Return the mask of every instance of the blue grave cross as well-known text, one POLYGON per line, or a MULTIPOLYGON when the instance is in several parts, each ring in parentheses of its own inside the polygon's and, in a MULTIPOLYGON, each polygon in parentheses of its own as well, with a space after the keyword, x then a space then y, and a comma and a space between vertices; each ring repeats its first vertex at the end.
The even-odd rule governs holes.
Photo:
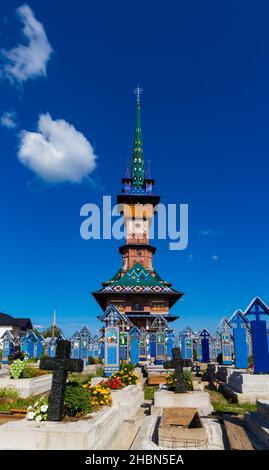
POLYGON ((235 367, 239 369, 244 369, 248 368, 248 358, 249 354, 247 336, 247 329, 249 329, 248 321, 241 310, 236 310, 232 316, 229 321, 230 324, 235 326, 233 329, 233 337, 235 357, 235 367))
POLYGON ((259 297, 255 297, 245 311, 244 314, 246 316, 251 315, 255 315, 255 320, 250 320, 251 332, 252 348, 253 352, 254 372, 257 373, 269 373, 269 356, 268 345, 267 328, 266 321, 260 318, 261 315, 269 315, 269 308, 259 297))
POLYGON ((202 362, 208 363, 210 359, 209 344, 209 338, 211 338, 211 336, 207 329, 203 329, 199 336, 201 337, 202 355, 202 362))

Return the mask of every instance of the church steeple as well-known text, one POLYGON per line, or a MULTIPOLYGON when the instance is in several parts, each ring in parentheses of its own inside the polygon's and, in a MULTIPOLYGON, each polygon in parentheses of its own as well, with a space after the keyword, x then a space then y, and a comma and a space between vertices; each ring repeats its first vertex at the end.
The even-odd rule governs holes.
POLYGON ((141 127, 140 106, 140 97, 143 89, 138 86, 134 91, 137 97, 136 104, 136 122, 134 142, 133 148, 132 165, 132 186, 137 188, 141 188, 143 186, 145 177, 144 163, 143 152, 142 131, 141 127))

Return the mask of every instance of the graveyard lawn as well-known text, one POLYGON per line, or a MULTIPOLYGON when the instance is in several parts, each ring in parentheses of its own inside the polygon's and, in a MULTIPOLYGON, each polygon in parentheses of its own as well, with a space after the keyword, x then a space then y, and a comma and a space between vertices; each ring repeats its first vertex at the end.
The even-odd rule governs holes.
POLYGON ((91 379, 95 376, 91 374, 75 373, 69 373, 68 378, 68 382, 76 382, 82 385, 86 384, 91 382, 91 379))
POLYGON ((206 391, 208 392, 210 396, 210 400, 213 407, 215 413, 223 413, 227 412, 228 413, 243 414, 246 412, 256 412, 256 408, 257 410, 256 404, 247 403, 237 404, 239 403, 234 403, 228 399, 224 397, 224 395, 218 391, 214 390, 207 389, 206 391))
POLYGON ((145 400, 153 400, 154 398, 154 393, 159 390, 159 385, 150 385, 144 384, 144 396, 145 400))
POLYGON ((13 409, 17 409, 24 410, 26 411, 28 406, 32 405, 36 402, 37 398, 36 396, 31 396, 27 398, 21 398, 17 391, 13 389, 0 389, 0 413, 3 412, 7 412, 13 409))

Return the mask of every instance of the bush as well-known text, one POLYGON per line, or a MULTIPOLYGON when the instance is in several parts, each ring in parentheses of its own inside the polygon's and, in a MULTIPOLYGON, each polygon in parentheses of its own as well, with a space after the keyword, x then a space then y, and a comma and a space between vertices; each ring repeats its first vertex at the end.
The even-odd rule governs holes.
POLYGON ((34 358, 29 358, 27 361, 27 363, 37 363, 39 359, 36 357, 32 357, 34 358))
POLYGON ((186 386, 188 391, 192 391, 193 389, 193 384, 192 375, 190 371, 186 370, 184 370, 183 373, 186 386))
POLYGON ((192 367, 193 364, 191 359, 182 359, 182 362, 181 360, 182 367, 192 367))
MULTIPOLYGON (((192 377, 191 372, 187 370, 183 370, 183 374, 186 387, 188 391, 192 391, 193 389, 192 377)), ((173 391, 175 390, 176 382, 176 373, 174 372, 167 376, 167 383, 169 390, 173 391)))
POLYGON ((43 396, 36 401, 34 405, 29 406, 28 405, 26 418, 29 420, 35 420, 36 422, 45 421, 47 420, 48 416, 47 412, 48 410, 48 406, 47 397, 43 396))
POLYGON ((26 366, 23 371, 22 374, 21 378, 27 379, 36 377, 37 373, 36 375, 36 370, 34 368, 27 366, 26 366))
POLYGON ((89 355, 88 360, 89 365, 92 365, 96 363, 95 359, 93 358, 95 357, 90 356, 89 355))
POLYGON ((20 378, 23 372, 26 365, 25 361, 18 359, 17 359, 13 361, 10 367, 10 376, 11 378, 16 380, 20 378))
POLYGON ((23 361, 25 358, 26 354, 22 352, 20 346, 16 346, 15 345, 14 350, 8 357, 8 361, 9 363, 13 363, 15 360, 19 360, 23 361))
POLYGON ((41 355, 41 357, 39 358, 44 359, 49 358, 49 355, 44 352, 42 352, 41 355))
POLYGON ((138 382, 139 378, 133 371, 134 367, 133 368, 132 364, 123 363, 120 370, 112 375, 111 378, 119 378, 121 381, 125 386, 135 384, 138 382))
POLYGON ((25 368, 24 369, 20 378, 27 379, 41 376, 49 374, 48 373, 48 371, 44 370, 39 370, 41 369, 31 367, 26 364, 25 368))
POLYGON ((217 361, 219 365, 220 364, 221 366, 222 362, 222 353, 219 353, 217 357, 217 361))
POLYGON ((133 364, 128 362, 122 361, 120 365, 120 370, 124 370, 125 371, 130 372, 134 371, 134 366, 133 364))
POLYGON ((121 380, 118 378, 114 378, 112 377, 105 382, 104 381, 104 386, 105 386, 113 390, 119 389, 123 388, 123 384, 121 380))
POLYGON ((71 382, 67 384, 65 394, 65 413, 69 416, 75 416, 81 414, 86 414, 92 411, 91 397, 87 390, 81 386, 78 382, 71 382))
POLYGON ((103 406, 111 406, 112 402, 112 398, 111 393, 106 385, 106 382, 102 382, 92 387, 91 386, 89 383, 82 386, 90 393, 93 409, 97 410, 103 406))

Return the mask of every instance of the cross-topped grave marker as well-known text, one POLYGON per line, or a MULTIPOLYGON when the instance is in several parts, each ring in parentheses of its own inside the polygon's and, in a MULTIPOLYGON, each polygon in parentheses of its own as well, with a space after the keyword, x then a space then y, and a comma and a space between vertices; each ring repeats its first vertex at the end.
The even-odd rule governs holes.
POLYGON ((63 419, 64 403, 66 380, 69 372, 83 372, 83 359, 70 359, 71 347, 70 341, 62 340, 57 343, 56 354, 54 358, 41 359, 40 364, 40 369, 49 370, 53 370, 53 376, 51 392, 49 396, 48 421, 60 421, 63 419))
POLYGON ((254 369, 254 373, 269 373, 269 359, 268 344, 267 329, 266 320, 263 320, 259 317, 262 315, 269 315, 269 308, 261 298, 255 297, 245 311, 244 314, 245 316, 254 315, 256 320, 250 320, 251 330, 252 347, 253 353, 254 369))
POLYGON ((181 360, 181 357, 180 348, 172 348, 173 361, 165 361, 164 363, 164 367, 168 369, 169 368, 174 368, 175 370, 176 380, 175 393, 185 393, 188 391, 187 390, 184 378, 181 360))
POLYGON ((248 343, 247 331, 249 328, 249 323, 247 317, 246 318, 241 310, 236 310, 228 322, 233 326, 233 335, 235 358, 235 367, 241 369, 246 368, 247 370, 249 364, 248 363, 249 350, 248 343))

